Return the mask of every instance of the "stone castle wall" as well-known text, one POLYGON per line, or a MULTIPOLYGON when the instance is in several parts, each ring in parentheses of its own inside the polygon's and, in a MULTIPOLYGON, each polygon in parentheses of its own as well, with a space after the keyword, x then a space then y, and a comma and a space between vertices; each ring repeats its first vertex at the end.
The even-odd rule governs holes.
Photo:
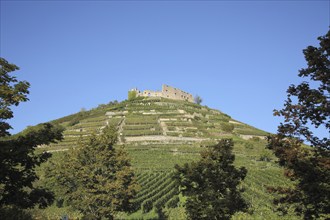
POLYGON ((192 102, 194 102, 193 96, 190 94, 186 92, 181 90, 167 85, 163 85, 162 87, 162 91, 163 97, 172 99, 181 100, 186 100, 192 102))
POLYGON ((142 92, 137 89, 130 90, 136 92, 137 96, 148 97, 160 97, 178 100, 182 100, 191 102, 195 102, 194 101, 192 94, 186 92, 176 88, 166 85, 162 85, 162 91, 159 91, 145 90, 142 92))

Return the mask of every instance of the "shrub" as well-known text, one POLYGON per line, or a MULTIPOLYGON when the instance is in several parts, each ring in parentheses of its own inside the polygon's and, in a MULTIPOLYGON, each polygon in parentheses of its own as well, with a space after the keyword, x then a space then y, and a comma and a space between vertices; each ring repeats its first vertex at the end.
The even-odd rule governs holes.
POLYGON ((254 148, 252 143, 247 142, 245 143, 244 144, 245 148, 248 149, 253 149, 254 148))
POLYGON ((229 133, 233 131, 234 129, 234 125, 229 123, 221 123, 221 129, 224 131, 229 133))
POLYGON ((269 162, 273 159, 271 159, 272 155, 271 152, 265 150, 265 151, 262 152, 259 158, 260 161, 264 161, 269 162))
POLYGON ((134 100, 137 96, 137 92, 135 91, 129 91, 128 94, 128 99, 129 101, 134 100))

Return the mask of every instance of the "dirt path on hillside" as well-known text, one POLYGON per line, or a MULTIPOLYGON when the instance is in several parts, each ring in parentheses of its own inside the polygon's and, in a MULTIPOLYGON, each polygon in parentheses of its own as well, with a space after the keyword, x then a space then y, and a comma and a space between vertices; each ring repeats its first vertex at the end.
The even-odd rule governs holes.
POLYGON ((125 118, 122 118, 122 119, 119 124, 118 128, 118 132, 119 136, 118 134, 118 140, 119 144, 123 143, 122 137, 123 127, 125 124, 125 118))
POLYGON ((158 124, 159 123, 162 130, 163 135, 166 135, 167 130, 168 131, 166 123, 160 120, 158 120, 158 124))
POLYGON ((125 138, 126 142, 141 141, 193 141, 200 142, 204 140, 209 140, 206 138, 200 138, 186 137, 182 137, 164 136, 160 135, 156 136, 155 135, 153 136, 145 136, 131 137, 127 137, 125 138))

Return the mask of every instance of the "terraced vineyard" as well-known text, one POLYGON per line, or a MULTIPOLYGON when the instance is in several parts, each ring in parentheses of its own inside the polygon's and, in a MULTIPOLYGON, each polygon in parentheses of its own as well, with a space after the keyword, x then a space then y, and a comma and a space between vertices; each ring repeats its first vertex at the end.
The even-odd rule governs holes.
POLYGON ((187 102, 164 99, 147 99, 142 100, 126 101, 113 105, 106 106, 53 121, 65 127, 64 139, 61 143, 39 147, 39 151, 49 151, 58 154, 65 150, 75 146, 78 140, 83 140, 93 133, 99 133, 108 123, 118 126, 119 141, 116 147, 124 148, 129 154, 136 172, 137 180, 141 188, 133 202, 136 211, 132 213, 118 213, 117 219, 157 219, 160 212, 165 212, 171 219, 184 219, 184 210, 183 206, 185 199, 180 193, 172 177, 175 164, 182 165, 199 159, 199 153, 203 147, 216 143, 218 139, 232 137, 235 143, 234 150, 236 157, 236 166, 245 166, 248 170, 248 174, 241 186, 245 198, 250 204, 249 213, 237 213, 232 219, 297 219, 295 215, 280 216, 275 211, 276 207, 272 203, 273 196, 266 191, 266 186, 287 186, 291 183, 283 177, 283 171, 276 165, 274 156, 265 147, 266 142, 262 139, 267 133, 235 120, 229 116, 219 111, 187 102))
POLYGON ((138 181, 142 189, 137 195, 133 202, 136 209, 137 210, 141 209, 144 214, 154 209, 158 210, 162 208, 167 202, 171 202, 171 200, 178 197, 179 191, 176 182, 171 178, 173 173, 171 172, 146 172, 138 174, 138 181))
POLYGON ((126 118, 125 123, 123 134, 125 137, 134 136, 139 136, 156 135, 160 135, 162 134, 162 130, 158 122, 158 117, 154 116, 144 115, 146 116, 142 117, 139 115, 131 115, 130 117, 126 118))

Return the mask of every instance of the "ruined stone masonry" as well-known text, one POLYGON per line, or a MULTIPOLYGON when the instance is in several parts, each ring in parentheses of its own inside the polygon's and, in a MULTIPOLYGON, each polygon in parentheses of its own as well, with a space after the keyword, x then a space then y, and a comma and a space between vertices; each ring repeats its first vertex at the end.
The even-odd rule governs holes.
POLYGON ((139 97, 160 97, 178 100, 182 100, 191 102, 195 102, 194 101, 192 94, 186 92, 181 90, 164 84, 163 86, 162 84, 162 91, 157 91, 145 90, 142 92, 136 88, 129 91, 135 91, 138 98, 139 97))

